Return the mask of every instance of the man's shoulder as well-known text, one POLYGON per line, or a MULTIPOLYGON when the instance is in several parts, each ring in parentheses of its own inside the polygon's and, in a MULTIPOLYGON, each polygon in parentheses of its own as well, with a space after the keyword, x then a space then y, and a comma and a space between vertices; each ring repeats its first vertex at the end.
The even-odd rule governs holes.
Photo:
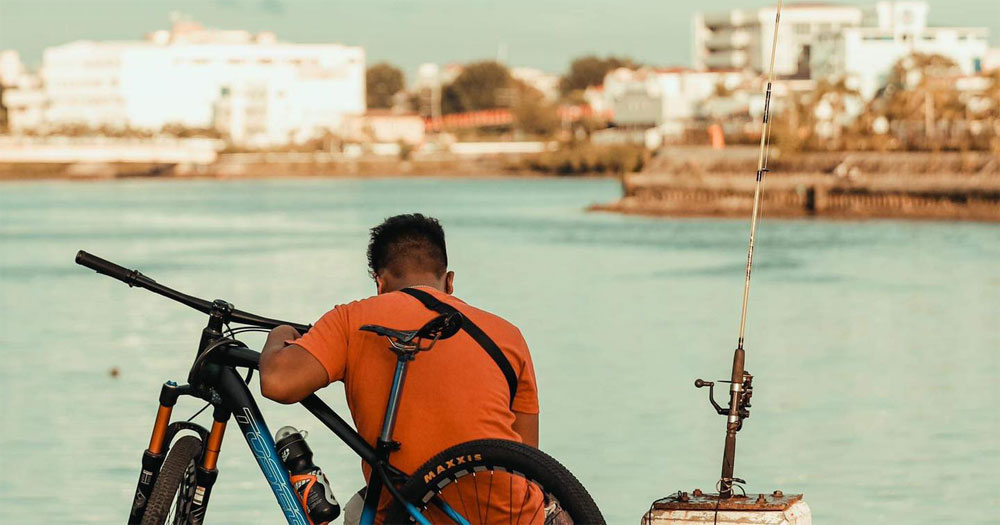
MULTIPOLYGON (((516 325, 499 315, 473 305, 454 295, 432 289, 418 288, 442 302, 448 304, 457 309, 494 337, 511 337, 519 340, 523 340, 521 333, 516 325)), ((408 305, 427 307, 420 304, 419 300, 402 291, 394 291, 356 300, 337 307, 353 313, 366 314, 382 314, 401 313, 400 308, 404 308, 408 305)))
POLYGON ((513 338, 514 340, 523 342, 522 334, 517 326, 503 317, 495 313, 472 305, 455 296, 449 296, 455 307, 468 316, 485 330, 490 335, 495 337, 500 335, 513 338))

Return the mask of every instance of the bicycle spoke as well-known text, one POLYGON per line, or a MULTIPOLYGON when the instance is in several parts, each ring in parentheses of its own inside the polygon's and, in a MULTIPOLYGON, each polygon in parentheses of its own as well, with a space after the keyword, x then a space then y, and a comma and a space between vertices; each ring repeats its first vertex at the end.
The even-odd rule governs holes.
POLYGON ((535 510, 527 523, 532 524, 535 517, 538 513, 539 510, 545 506, 544 503, 544 494, 541 502, 539 502, 538 506, 537 504, 535 510))
MULTIPOLYGON (((513 500, 512 494, 513 490, 513 482, 514 476, 510 474, 509 479, 509 491, 508 498, 507 502, 509 506, 513 500)), ((513 519, 512 512, 508 511, 508 521, 509 525, 513 525, 512 520, 513 519)))
POLYGON ((487 497, 486 512, 486 519, 483 523, 488 523, 488 515, 490 508, 490 502, 492 491, 492 487, 494 476, 492 469, 490 472, 490 481, 488 493, 487 497))
POLYGON ((517 523, 520 524, 520 519, 523 512, 524 506, 528 499, 530 483, 526 481, 525 485, 524 496, 518 511, 518 518, 517 523))
POLYGON ((463 510, 463 515, 467 520, 469 515, 466 506, 462 492, 462 488, 459 484, 456 478, 453 483, 454 486, 459 495, 463 510))
POLYGON ((478 489, 478 485, 476 481, 476 475, 474 471, 472 474, 473 480, 475 487, 476 498, 477 512, 477 516, 481 524, 487 523, 483 519, 480 510, 480 506, 479 501, 480 501, 478 489))

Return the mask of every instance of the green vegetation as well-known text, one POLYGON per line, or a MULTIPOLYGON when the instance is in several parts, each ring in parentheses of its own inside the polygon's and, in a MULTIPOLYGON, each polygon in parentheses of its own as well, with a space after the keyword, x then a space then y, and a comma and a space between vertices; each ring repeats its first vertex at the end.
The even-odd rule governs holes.
POLYGON ((508 70, 505 66, 494 61, 483 61, 467 65, 453 82, 444 87, 442 94, 442 110, 444 114, 492 109, 511 106, 511 78, 508 70))
POLYGON ((371 109, 384 109, 393 107, 393 99, 395 95, 404 89, 404 74, 400 69, 388 63, 383 62, 369 67, 366 72, 367 107, 371 109))
POLYGON ((512 109, 515 123, 515 129, 527 135, 543 137, 551 137, 559 131, 561 124, 556 105, 548 101, 536 90, 522 84, 517 84, 517 101, 512 109))
POLYGON ((569 71, 562 78, 560 82, 560 88, 563 94, 567 95, 578 90, 583 90, 588 87, 602 85, 606 74, 615 69, 622 67, 634 68, 639 66, 628 57, 608 57, 603 59, 592 55, 578 58, 572 61, 569 71))
POLYGON ((902 59, 894 66, 886 86, 866 105, 858 94, 843 83, 820 82, 815 90, 790 98, 783 102, 785 109, 775 121, 772 140, 784 151, 985 151, 1000 152, 1000 72, 995 71, 983 80, 989 85, 981 92, 957 89, 956 82, 962 73, 954 62, 942 56, 915 54, 902 59))
POLYGON ((522 160, 521 168, 546 173, 569 176, 587 174, 624 174, 641 170, 647 161, 650 153, 644 148, 636 145, 610 145, 604 146, 588 144, 579 144, 555 151, 536 154, 522 160))

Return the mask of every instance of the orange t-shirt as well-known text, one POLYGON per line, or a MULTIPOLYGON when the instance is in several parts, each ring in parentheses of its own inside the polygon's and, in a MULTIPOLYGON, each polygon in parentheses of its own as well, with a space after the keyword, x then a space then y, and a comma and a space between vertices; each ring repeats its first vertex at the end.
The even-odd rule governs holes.
MULTIPOLYGON (((501 370, 481 346, 463 330, 449 339, 438 341, 430 351, 418 353, 408 366, 393 437, 403 446, 390 456, 390 463, 410 474, 432 456, 448 447, 471 440, 492 438, 522 441, 513 429, 514 411, 531 414, 539 413, 536 383, 531 357, 521 333, 514 325, 495 315, 473 307, 455 297, 427 287, 419 288, 454 307, 481 328, 502 350, 518 377, 516 394, 511 407, 509 387, 501 370)), ((326 368, 330 382, 344 380, 347 401, 359 434, 374 447, 382 425, 397 359, 384 337, 359 329, 362 325, 373 324, 401 330, 417 329, 439 314, 430 310, 415 298, 401 292, 392 292, 338 306, 324 315, 308 333, 293 342, 309 351, 326 368)))

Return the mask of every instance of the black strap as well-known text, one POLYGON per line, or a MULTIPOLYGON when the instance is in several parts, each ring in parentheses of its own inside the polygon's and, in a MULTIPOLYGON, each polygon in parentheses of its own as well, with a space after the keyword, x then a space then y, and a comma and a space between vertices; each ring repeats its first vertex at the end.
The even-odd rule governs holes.
MULTIPOLYGON (((504 375, 510 391, 510 406, 512 407, 517 388, 517 376, 511 364, 497 344, 484 332, 466 316, 463 316, 462 329, 468 333, 487 353, 494 361, 504 375)), ((455 308, 441 301, 425 291, 412 288, 405 288, 399 290, 419 300, 427 308, 440 314, 462 313, 455 308)))

